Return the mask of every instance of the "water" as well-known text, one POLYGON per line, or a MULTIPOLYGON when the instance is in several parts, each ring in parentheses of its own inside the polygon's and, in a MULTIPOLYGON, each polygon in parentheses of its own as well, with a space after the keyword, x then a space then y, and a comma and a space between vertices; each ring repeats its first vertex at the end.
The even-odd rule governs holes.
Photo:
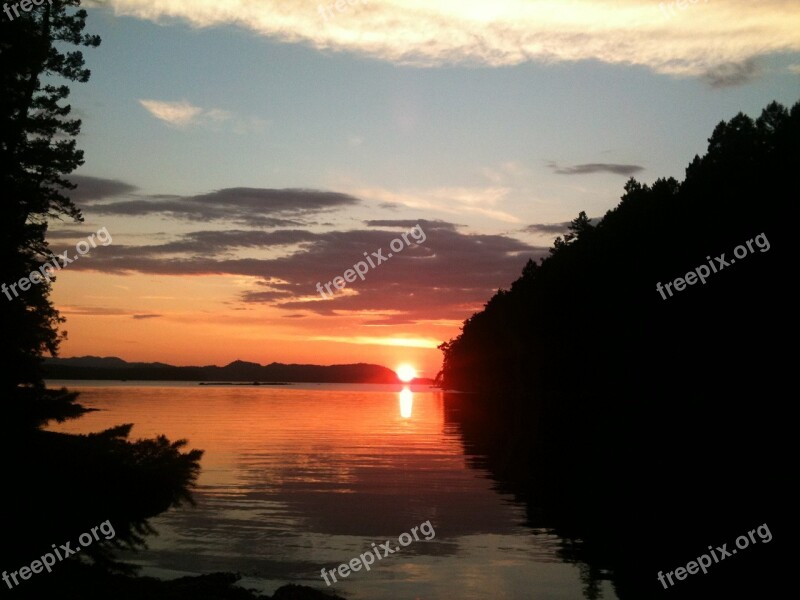
MULTIPOLYGON (((161 535, 149 539, 149 550, 125 558, 143 567, 142 573, 166 578, 217 571, 241 572, 244 586, 268 593, 289 582, 326 589, 320 569, 334 569, 387 540, 396 548, 398 536, 429 520, 436 536, 426 542, 422 533, 410 545, 339 581, 327 589, 355 600, 507 599, 574 600, 582 599, 581 565, 565 563, 556 554, 561 540, 550 532, 525 527, 524 507, 508 496, 497 492, 487 472, 466 459, 458 427, 445 420, 443 393, 425 388, 404 391, 392 386, 298 384, 287 386, 199 386, 193 383, 79 382, 49 382, 81 391, 81 403, 101 410, 50 428, 58 432, 85 433, 134 422, 132 439, 166 434, 171 440, 189 439, 189 447, 206 450, 195 496, 197 504, 173 510, 151 521, 161 535)), ((602 599, 616 599, 608 582, 602 582, 602 599)))

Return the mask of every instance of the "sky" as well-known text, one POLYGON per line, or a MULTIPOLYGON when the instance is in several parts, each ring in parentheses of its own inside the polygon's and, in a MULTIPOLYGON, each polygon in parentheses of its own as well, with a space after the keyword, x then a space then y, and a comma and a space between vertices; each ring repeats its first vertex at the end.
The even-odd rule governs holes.
POLYGON ((132 361, 160 361, 178 365, 226 364, 237 359, 255 362, 414 364, 422 376, 433 377, 442 365, 439 344, 458 335, 461 325, 499 289, 508 289, 529 259, 539 259, 581 210, 598 219, 617 204, 629 177, 648 184, 663 176, 682 179, 689 160, 703 152, 715 125, 742 112, 755 117, 773 99, 788 107, 800 100, 800 3, 792 0, 601 1, 473 0, 111 0, 88 3, 87 32, 101 35, 101 47, 83 51, 92 75, 87 84, 73 84, 70 104, 84 124, 78 142, 86 161, 71 178, 79 186, 71 195, 84 214, 84 223, 54 223, 49 236, 53 252, 76 254, 76 244, 95 234, 95 248, 60 270, 51 298, 66 319, 61 356, 117 356, 132 361))

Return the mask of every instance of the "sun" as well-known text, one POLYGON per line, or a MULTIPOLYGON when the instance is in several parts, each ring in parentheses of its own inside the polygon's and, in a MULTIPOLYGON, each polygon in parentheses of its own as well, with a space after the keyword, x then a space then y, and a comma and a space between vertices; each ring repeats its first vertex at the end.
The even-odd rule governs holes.
POLYGON ((396 373, 399 379, 403 382, 409 382, 417 377, 417 373, 415 368, 409 364, 402 364, 396 368, 396 373))

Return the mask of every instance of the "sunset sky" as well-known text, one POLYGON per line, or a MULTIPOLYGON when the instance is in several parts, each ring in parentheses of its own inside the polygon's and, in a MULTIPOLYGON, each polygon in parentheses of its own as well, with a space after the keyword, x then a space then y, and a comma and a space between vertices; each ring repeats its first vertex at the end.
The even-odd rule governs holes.
POLYGON ((88 31, 102 36, 101 47, 83 52, 93 77, 87 84, 72 86, 71 105, 84 124, 79 141, 87 163, 72 177, 79 187, 73 195, 87 222, 53 225, 49 240, 58 254, 104 226, 114 239, 62 270, 52 296, 67 321, 62 356, 98 355, 177 364, 225 364, 236 359, 260 362, 412 364, 431 378, 441 366, 437 344, 456 335, 463 320, 481 308, 496 289, 509 287, 530 257, 539 258, 579 210, 598 218, 617 203, 629 175, 647 184, 664 175, 682 179, 686 164, 704 149, 715 124, 742 111, 755 117, 772 99, 789 106, 800 100, 800 3, 792 0, 702 0, 660 5, 656 1, 416 0, 359 0, 321 3, 316 0, 111 0, 89 3, 88 31), (402 250, 325 301, 315 290, 380 248, 386 257, 390 241, 417 225, 425 232, 425 241, 402 250))

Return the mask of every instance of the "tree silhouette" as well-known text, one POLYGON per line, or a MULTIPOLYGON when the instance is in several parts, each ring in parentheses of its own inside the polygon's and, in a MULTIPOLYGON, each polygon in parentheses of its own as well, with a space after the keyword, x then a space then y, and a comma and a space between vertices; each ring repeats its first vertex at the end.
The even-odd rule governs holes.
MULTIPOLYGON (((86 411, 76 403, 77 393, 45 389, 41 367, 43 353, 56 354, 61 337, 57 327, 63 320, 50 301, 51 281, 43 280, 26 290, 12 287, 16 282, 37 272, 47 253, 46 233, 49 219, 84 220, 67 193, 76 187, 65 178, 84 161, 75 139, 80 131, 81 120, 70 118, 69 87, 52 81, 86 82, 90 75, 80 50, 64 51, 65 46, 98 47, 100 38, 83 33, 87 14, 78 0, 56 0, 37 7, 0 26, 0 188, 4 189, 0 210, 0 279, 5 297, 0 296, 0 326, 4 334, 0 390, 4 402, 0 434, 7 481, 4 506, 7 515, 36 515, 24 529, 11 532, 0 556, 3 567, 19 567, 13 563, 41 552, 57 539, 69 539, 111 517, 117 533, 113 546, 142 547, 145 534, 152 532, 147 520, 191 498, 190 490, 198 474, 201 451, 180 452, 186 441, 171 442, 165 438, 127 442, 131 425, 88 436, 59 435, 39 429, 50 421, 78 417, 86 411)), ((122 567, 113 560, 112 546, 96 545, 86 552, 100 565, 122 567)))
MULTIPOLYGON (((68 86, 49 83, 55 78, 75 82, 86 82, 90 75, 80 50, 63 51, 64 44, 80 47, 98 47, 100 37, 83 33, 87 12, 81 9, 68 14, 67 8, 79 6, 79 0, 55 0, 27 12, 0 27, 0 71, 2 79, 0 106, 0 184, 5 198, 0 204, 0 282, 11 285, 37 271, 47 256, 46 232, 48 219, 65 218, 82 221, 81 213, 64 192, 75 188, 65 177, 83 163, 83 152, 77 148, 75 138, 80 132, 81 120, 69 118, 71 107, 66 102, 70 91, 68 86)), ((40 365, 43 353, 56 354, 61 337, 57 329, 62 320, 49 299, 51 283, 45 280, 25 291, 4 290, 0 326, 12 343, 3 344, 2 357, 4 367, 0 376, 0 390, 9 395, 20 383, 43 387, 40 365)))
MULTIPOLYGON (((526 431, 509 455, 547 457, 527 482, 517 482, 517 489, 556 487, 551 498, 540 498, 563 528, 582 538, 615 540, 614 581, 622 598, 656 597, 663 591, 651 581, 658 570, 686 563, 686 548, 725 540, 764 522, 784 523, 789 432, 780 400, 792 386, 793 364, 780 339, 794 339, 798 318, 785 282, 796 271, 797 169, 800 164, 800 102, 789 109, 771 102, 756 120, 740 114, 714 128, 706 154, 690 161, 683 181, 663 177, 648 185, 630 178, 619 203, 595 227, 582 212, 539 264, 528 261, 520 278, 488 301, 482 311, 465 320, 460 335, 440 346, 444 363, 437 379, 444 388, 483 393, 483 405, 503 410, 509 431, 526 431), (664 299, 655 284, 670 282, 722 255, 731 265, 664 299), (636 552, 643 531, 653 540, 646 555, 636 552), (736 490, 719 508, 720 490, 736 490), (769 241, 769 249, 753 245, 758 235, 769 241)), ((747 573, 734 578, 709 577, 681 583, 686 597, 720 597, 749 587, 755 596, 780 586, 771 561, 777 562, 777 545, 751 557, 747 573)))

